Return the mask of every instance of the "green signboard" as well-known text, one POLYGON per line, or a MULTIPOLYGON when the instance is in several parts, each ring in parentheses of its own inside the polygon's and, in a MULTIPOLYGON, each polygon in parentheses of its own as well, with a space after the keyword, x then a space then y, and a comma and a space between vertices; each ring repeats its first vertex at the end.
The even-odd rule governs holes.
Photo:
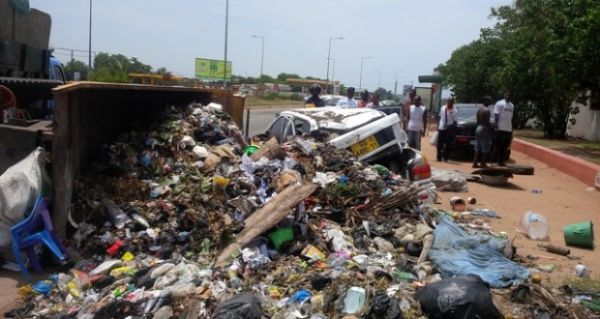
MULTIPOLYGON (((213 80, 222 80, 224 76, 225 64, 223 60, 214 60, 210 59, 196 58, 195 65, 195 77, 200 79, 213 80)), ((229 60, 227 63, 227 69, 225 74, 227 80, 230 80, 232 75, 232 64, 229 60)))

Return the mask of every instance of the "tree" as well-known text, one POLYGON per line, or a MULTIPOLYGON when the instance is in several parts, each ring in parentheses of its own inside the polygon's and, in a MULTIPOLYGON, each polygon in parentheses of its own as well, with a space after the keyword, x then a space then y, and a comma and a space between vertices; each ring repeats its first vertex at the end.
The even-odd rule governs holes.
POLYGON ((380 100, 384 100, 393 99, 393 94, 392 92, 380 87, 381 88, 378 88, 372 93, 377 94, 378 94, 380 98, 380 100))
POLYGON ((503 6, 492 9, 492 17, 497 20, 496 25, 482 31, 479 39, 454 51, 450 59, 444 64, 437 67, 435 71, 443 77, 445 86, 453 89, 460 101, 475 101, 484 94, 497 95, 503 91, 510 90, 516 103, 516 117, 517 127, 531 118, 536 118, 543 127, 546 137, 565 137, 570 115, 578 111, 570 105, 578 97, 590 98, 592 106, 600 103, 600 43, 597 39, 600 29, 600 7, 595 0, 516 0, 512 6, 503 6))
POLYGON ((290 78, 295 78, 299 79, 301 78, 300 76, 296 74, 286 73, 281 73, 277 75, 277 81, 280 83, 286 83, 286 80, 290 78))
POLYGON ((77 72, 81 73, 80 74, 80 79, 83 80, 87 80, 88 78, 88 65, 81 61, 77 60, 72 60, 66 64, 64 68, 65 74, 68 80, 74 80, 74 74, 77 72))
POLYGON ((151 73, 152 67, 141 62, 134 57, 130 59, 121 54, 112 54, 101 52, 94 58, 94 69, 91 78, 95 81, 123 83, 131 82, 128 75, 130 73, 145 73, 143 74, 151 73))
POLYGON ((436 74, 444 78, 444 86, 451 88, 460 102, 479 102, 482 96, 486 95, 501 96, 501 85, 498 81, 497 77, 501 63, 500 49, 501 41, 496 38, 485 38, 481 38, 457 49, 453 52, 450 59, 444 64, 439 65, 435 70, 436 74))

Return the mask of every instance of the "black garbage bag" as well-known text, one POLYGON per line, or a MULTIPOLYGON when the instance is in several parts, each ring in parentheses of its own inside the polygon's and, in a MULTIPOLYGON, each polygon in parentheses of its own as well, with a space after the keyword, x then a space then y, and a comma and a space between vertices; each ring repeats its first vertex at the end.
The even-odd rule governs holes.
POLYGON ((260 302, 257 297, 249 293, 241 293, 222 303, 213 314, 212 319, 261 319, 262 315, 262 311, 260 307, 260 302))
POLYGON ((420 303, 422 311, 431 319, 477 319, 484 318, 488 319, 503 318, 493 303, 491 293, 488 285, 477 276, 469 275, 450 278, 431 284, 417 291, 414 298, 420 303))
POLYGON ((378 291, 375 295, 371 304, 371 308, 369 312, 369 318, 376 319, 404 319, 403 314, 400 308, 400 304, 398 300, 389 298, 385 291, 378 291))

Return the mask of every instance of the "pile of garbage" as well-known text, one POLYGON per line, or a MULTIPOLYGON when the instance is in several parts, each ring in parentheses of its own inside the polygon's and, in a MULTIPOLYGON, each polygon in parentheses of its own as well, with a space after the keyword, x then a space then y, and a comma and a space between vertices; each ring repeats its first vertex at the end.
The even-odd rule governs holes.
MULTIPOLYGON (((73 228, 68 245, 72 262, 69 269, 22 288, 23 306, 5 315, 17 318, 264 318, 418 318, 425 314, 432 318, 501 318, 491 298, 490 287, 502 288, 527 283, 528 269, 502 256, 509 240, 479 233, 466 233, 452 221, 452 216, 421 204, 418 199, 419 188, 382 166, 361 164, 346 150, 339 150, 322 142, 324 133, 293 137, 281 144, 274 139, 258 141, 248 145, 229 116, 213 103, 206 106, 194 103, 186 107, 169 107, 161 117, 161 121, 147 128, 126 132, 101 150, 98 158, 77 181, 69 221, 73 228)), ((565 309, 557 307, 545 309, 554 315, 565 309)))

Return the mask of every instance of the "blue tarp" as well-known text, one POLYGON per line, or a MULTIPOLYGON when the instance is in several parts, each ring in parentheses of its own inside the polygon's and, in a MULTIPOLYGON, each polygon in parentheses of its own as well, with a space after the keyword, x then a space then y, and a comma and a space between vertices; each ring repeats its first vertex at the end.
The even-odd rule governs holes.
POLYGON ((526 268, 505 258, 499 251, 502 245, 499 239, 484 235, 469 235, 457 225, 447 216, 442 216, 440 222, 434 232, 434 242, 429 254, 429 258, 439 269, 444 276, 477 275, 492 287, 497 288, 505 287, 521 283, 528 278, 530 272, 526 268))

